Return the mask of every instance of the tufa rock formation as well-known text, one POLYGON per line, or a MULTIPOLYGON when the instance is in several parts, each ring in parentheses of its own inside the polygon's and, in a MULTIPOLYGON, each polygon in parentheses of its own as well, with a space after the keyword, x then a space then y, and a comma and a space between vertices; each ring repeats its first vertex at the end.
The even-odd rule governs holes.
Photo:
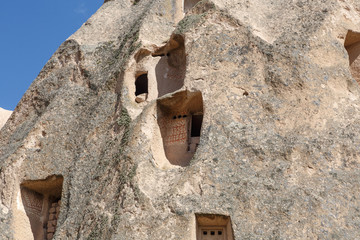
POLYGON ((0 134, 0 239, 127 239, 172 240, 238 239, 360 239, 360 76, 360 2, 356 0, 324 0, 320 1, 292 0, 227 0, 182 1, 156 0, 109 0, 74 34, 59 47, 25 94, 0 134))
POLYGON ((4 126, 10 116, 12 112, 13 111, 6 110, 2 108, 0 108, 0 129, 4 126))

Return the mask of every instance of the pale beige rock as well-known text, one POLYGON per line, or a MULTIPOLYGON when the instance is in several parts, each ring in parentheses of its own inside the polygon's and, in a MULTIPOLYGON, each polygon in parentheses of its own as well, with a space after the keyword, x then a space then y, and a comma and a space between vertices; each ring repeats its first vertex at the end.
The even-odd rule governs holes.
POLYGON ((6 122, 12 113, 12 111, 6 110, 0 107, 0 130, 3 126, 3 124, 4 126, 6 122))
MULTIPOLYGON (((50 199, 54 202, 61 197, 62 205, 54 238, 59 239, 122 239, 195 240, 200 230, 225 231, 227 239, 252 239, 359 239, 359 220, 360 132, 360 88, 357 82, 359 65, 358 37, 351 35, 360 31, 360 2, 353 0, 325 0, 321 1, 265 0, 243 1, 237 0, 189 1, 167 0, 147 1, 109 0, 74 34, 55 53, 25 94, 13 115, 0 133, 0 238, 13 239, 31 235, 31 225, 20 197, 20 184, 27 180, 44 179, 50 175, 64 176, 63 192, 50 199), (148 86, 138 94, 147 93, 146 101, 136 101, 136 78, 147 73, 148 86), (190 133, 193 120, 185 120, 189 115, 203 115, 199 136, 190 133), (192 101, 192 95, 200 92, 203 100, 192 101)), ((25 206, 36 213, 36 207, 25 206)))

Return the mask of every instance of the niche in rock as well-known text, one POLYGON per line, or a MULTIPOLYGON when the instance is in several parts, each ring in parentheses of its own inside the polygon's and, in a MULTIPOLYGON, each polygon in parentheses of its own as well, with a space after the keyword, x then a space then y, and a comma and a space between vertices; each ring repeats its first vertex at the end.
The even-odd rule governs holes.
POLYGON ((347 34, 344 45, 348 53, 349 57, 350 70, 353 77, 359 84, 360 82, 360 33, 349 30, 347 34))
POLYGON ((155 72, 156 76, 158 92, 158 98, 168 93, 178 90, 183 87, 186 70, 186 57, 184 41, 185 41, 183 36, 178 34, 173 34, 167 44, 161 47, 156 49, 152 54, 153 58, 154 57, 160 56, 161 58, 155 68, 155 72))
POLYGON ((136 74, 135 87, 136 88, 135 95, 136 96, 135 101, 138 103, 142 102, 146 100, 148 95, 148 76, 147 72, 145 73, 140 73, 136 74))
POLYGON ((196 214, 196 232, 197 240, 232 240, 234 239, 233 234, 233 230, 232 230, 230 217, 222 215, 210 214, 196 214))
POLYGON ((200 138, 203 115, 203 102, 202 95, 200 91, 193 92, 185 91, 174 93, 171 97, 158 99, 158 122, 162 138, 165 155, 169 162, 173 165, 188 166, 200 142, 200 138))
POLYGON ((183 0, 183 7, 184 13, 186 13, 200 1, 201 0, 183 0))
MULTIPOLYGON (((22 183, 20 187, 21 191, 21 197, 22 201, 25 211, 30 223, 31 230, 33 234, 34 240, 47 240, 52 239, 54 234, 56 230, 57 221, 60 211, 61 201, 61 197, 63 181, 63 177, 53 175, 44 180, 26 181, 22 183)), ((28 231, 27 229, 23 229, 23 231, 28 231)))

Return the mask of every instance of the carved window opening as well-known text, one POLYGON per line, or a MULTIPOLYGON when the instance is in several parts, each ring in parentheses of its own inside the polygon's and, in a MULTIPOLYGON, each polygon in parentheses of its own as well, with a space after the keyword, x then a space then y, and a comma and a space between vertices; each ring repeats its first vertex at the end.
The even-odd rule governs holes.
POLYGON ((158 122, 162 138, 165 155, 168 161, 173 165, 188 166, 192 157, 193 157, 200 142, 200 137, 203 114, 203 103, 201 91, 192 92, 188 91, 181 91, 183 92, 178 92, 167 98, 158 99, 158 122))
POLYGON ((168 42, 164 46, 157 48, 152 54, 153 57, 161 57, 155 68, 156 79, 157 83, 158 97, 160 97, 166 94, 174 92, 182 88, 184 84, 185 75, 186 71, 186 59, 185 46, 184 44, 185 40, 183 36, 179 34, 173 34, 168 42))
POLYGON ((203 117, 202 113, 199 114, 193 115, 192 114, 191 127, 191 137, 200 137, 202 123, 203 117))
POLYGON ((352 31, 348 31, 344 44, 349 56, 349 60, 350 70, 353 77, 359 84, 360 82, 360 33, 352 31))
POLYGON ((196 214, 196 234, 197 240, 234 240, 230 217, 228 216, 213 214, 196 214))
POLYGON ((136 89, 135 94, 136 98, 136 102, 142 102, 146 100, 148 95, 148 74, 146 73, 140 73, 136 78, 135 85, 136 89))
POLYGON ((201 126, 202 126, 203 114, 202 112, 198 112, 200 113, 193 114, 191 117, 190 128, 190 132, 189 137, 190 135, 188 146, 188 152, 192 153, 196 153, 195 152, 200 142, 201 126))
MULTIPOLYGON (((48 240, 52 239, 54 234, 56 230, 57 222, 60 212, 61 201, 61 197, 63 181, 63 177, 54 175, 47 178, 48 179, 42 180, 26 181, 22 183, 20 187, 21 191, 21 197, 22 203, 30 224, 31 231, 35 240, 48 240)), ((24 232, 28 231, 27 229, 23 229, 24 232)))
POLYGON ((200 0, 184 0, 183 3, 184 14, 185 13, 186 13, 197 4, 200 0))

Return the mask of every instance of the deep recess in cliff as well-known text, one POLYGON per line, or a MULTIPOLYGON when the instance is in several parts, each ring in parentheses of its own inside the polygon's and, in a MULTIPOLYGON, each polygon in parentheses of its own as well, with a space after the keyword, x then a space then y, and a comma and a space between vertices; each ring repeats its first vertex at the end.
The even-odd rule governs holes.
POLYGON ((0 239, 152 239, 176 240, 227 239, 360 239, 360 85, 360 3, 356 0, 325 0, 321 1, 291 0, 228 0, 183 0, 109 0, 75 33, 60 46, 31 85, 0 132, 0 239))

